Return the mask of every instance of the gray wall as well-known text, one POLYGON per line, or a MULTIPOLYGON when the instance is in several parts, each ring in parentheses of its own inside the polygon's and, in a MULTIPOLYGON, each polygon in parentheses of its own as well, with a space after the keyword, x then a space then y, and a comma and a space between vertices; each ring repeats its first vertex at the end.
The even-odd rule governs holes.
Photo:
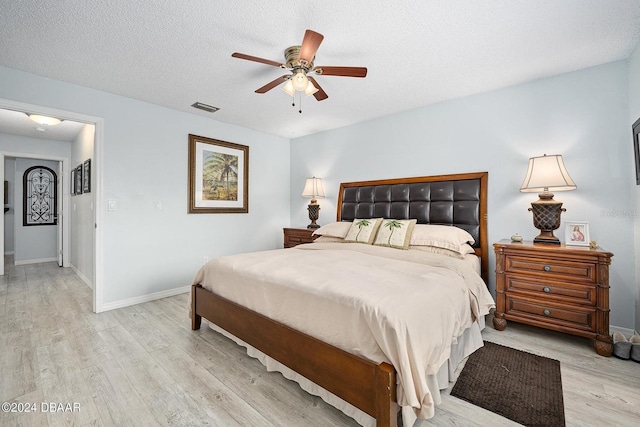
POLYGON ((102 118, 104 123, 103 159, 94 159, 102 162, 102 194, 99 206, 104 207, 102 229, 103 237, 103 298, 104 305, 190 285, 205 256, 210 258, 228 254, 282 247, 282 226, 289 226, 289 140, 240 127, 222 123, 210 118, 185 113, 143 102, 6 68, 0 66, 0 98, 65 110, 102 118), (249 214, 187 214, 188 137, 190 133, 249 146, 249 214), (107 200, 114 200, 119 208, 115 211, 107 211, 107 200), (156 200, 162 202, 163 211, 154 210, 156 200))
MULTIPOLYGON (((636 219, 624 214, 634 209, 635 184, 632 153, 629 139, 628 74, 627 60, 613 63, 430 106, 331 131, 291 140, 291 223, 299 225, 307 223, 306 200, 300 197, 305 179, 314 175, 323 178, 327 198, 319 200, 321 207, 320 224, 335 221, 337 191, 340 182, 347 181, 481 171, 489 171, 489 242, 498 241, 518 232, 528 240, 537 235, 528 206, 538 198, 536 194, 519 192, 529 157, 545 154, 563 154, 567 169, 579 188, 575 191, 557 192, 555 198, 563 202, 567 210, 562 219, 590 221, 591 238, 615 255, 611 269, 611 324, 628 329, 634 327, 635 274, 633 241, 629 235, 636 219)), ((490 289, 495 290, 495 274, 491 272, 490 289)), ((564 225, 555 233, 564 241, 564 225)), ((490 266, 495 262, 491 253, 490 266)))

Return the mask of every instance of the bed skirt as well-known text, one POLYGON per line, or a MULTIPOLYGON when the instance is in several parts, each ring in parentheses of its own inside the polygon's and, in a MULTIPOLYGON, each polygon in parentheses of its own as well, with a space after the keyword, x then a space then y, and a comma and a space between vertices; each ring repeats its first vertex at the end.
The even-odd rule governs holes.
MULTIPOLYGON (((246 348, 249 356, 258 360, 270 371, 280 372, 286 378, 299 384, 301 388, 310 394, 318 396, 328 403, 353 419, 364 427, 375 427, 376 422, 374 418, 295 372, 279 362, 256 349, 213 323, 207 321, 210 328, 246 348)), ((484 317, 481 317, 479 322, 475 323, 462 334, 452 346, 449 360, 442 365, 437 374, 429 377, 427 381, 430 392, 436 405, 441 403, 440 391, 448 388, 451 382, 455 381, 455 372, 459 363, 483 345, 481 331, 485 325, 484 317)), ((413 426, 417 418, 412 408, 408 406, 401 409, 404 426, 413 426)))

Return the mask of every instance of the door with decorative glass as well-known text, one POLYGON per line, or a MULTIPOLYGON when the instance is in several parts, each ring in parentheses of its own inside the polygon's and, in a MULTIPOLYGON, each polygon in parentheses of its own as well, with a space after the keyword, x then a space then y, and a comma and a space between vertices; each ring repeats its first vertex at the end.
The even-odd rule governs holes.
POLYGON ((51 169, 45 166, 32 166, 26 170, 23 176, 24 191, 23 200, 23 226, 57 225, 58 220, 57 211, 57 195, 58 191, 57 184, 57 173, 51 169))

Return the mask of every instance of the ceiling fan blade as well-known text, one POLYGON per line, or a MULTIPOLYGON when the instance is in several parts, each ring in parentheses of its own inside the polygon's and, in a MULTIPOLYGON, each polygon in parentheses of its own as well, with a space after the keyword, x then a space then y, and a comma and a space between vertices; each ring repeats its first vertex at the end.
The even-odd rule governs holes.
POLYGON ((260 88, 255 91, 257 93, 265 93, 270 90, 274 88, 284 82, 288 79, 290 75, 288 74, 284 75, 277 78, 260 88))
POLYGON ((335 76, 360 77, 366 77, 367 73, 367 67, 354 67, 332 66, 319 66, 315 67, 313 71, 320 75, 335 76))
POLYGON ((305 33, 299 54, 299 60, 304 61, 310 65, 313 60, 317 50, 321 43, 324 37, 323 35, 308 29, 307 29, 305 33))
POLYGON ((232 53, 232 57, 238 58, 261 63, 278 67, 284 66, 282 65, 284 64, 271 60, 257 57, 240 53, 236 52, 232 53))
POLYGON ((308 80, 319 90, 317 92, 313 94, 317 101, 321 101, 328 98, 328 96, 326 93, 312 76, 307 76, 308 80))

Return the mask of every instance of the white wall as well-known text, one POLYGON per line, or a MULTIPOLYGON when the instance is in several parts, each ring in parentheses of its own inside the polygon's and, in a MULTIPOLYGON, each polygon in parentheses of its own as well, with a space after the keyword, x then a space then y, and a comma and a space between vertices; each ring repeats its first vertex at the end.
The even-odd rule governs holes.
POLYGON ((17 158, 15 164, 15 190, 14 195, 15 217, 15 241, 14 260, 16 264, 20 264, 37 262, 52 261, 57 259, 57 225, 24 226, 23 216, 24 210, 23 202, 24 192, 24 184, 23 177, 26 170, 33 166, 43 166, 49 168, 58 176, 58 162, 45 160, 17 158))
MULTIPOLYGON (((611 324, 626 328, 633 328, 635 288, 633 242, 629 235, 635 219, 624 214, 634 208, 631 196, 635 190, 631 146, 629 142, 627 61, 608 64, 508 88, 433 105, 331 131, 291 140, 291 224, 307 223, 306 200, 300 197, 306 177, 314 176, 323 178, 327 198, 321 200, 320 224, 335 221, 337 193, 339 182, 480 171, 489 171, 489 236, 491 244, 518 232, 530 240, 537 234, 528 207, 538 197, 534 194, 519 192, 529 157, 545 154, 562 154, 567 168, 579 188, 575 191, 556 193, 556 199, 564 202, 563 220, 585 220, 590 222, 591 238, 615 255, 610 273, 611 324)), ((491 270, 490 289, 495 290, 495 275, 491 270)), ((564 225, 555 233, 564 241, 564 225)), ((490 266, 495 262, 491 253, 490 266)))
MULTIPOLYGON (((90 287, 93 287, 94 261, 94 254, 95 242, 94 238, 95 222, 95 187, 95 167, 91 168, 91 179, 92 187, 90 192, 71 197, 69 210, 70 220, 70 263, 76 271, 90 287)), ((85 125, 72 145, 71 168, 81 165, 85 160, 94 158, 95 125, 85 125)))
POLYGON ((289 226, 289 140, 220 122, 214 119, 185 113, 103 92, 0 67, 0 98, 76 112, 104 119, 103 159, 95 159, 97 164, 103 162, 102 212, 103 254, 104 285, 103 300, 106 306, 120 301, 190 285, 205 256, 213 257, 234 253, 282 247, 282 226, 289 226), (187 214, 187 155, 189 133, 249 145, 249 214, 187 214), (117 211, 106 211, 108 199, 117 203, 117 211), (156 211, 154 207, 156 201, 162 202, 163 211, 156 211))
MULTIPOLYGON (((630 112, 629 129, 640 117, 640 42, 636 47, 629 59, 629 108, 630 112)), ((640 186, 636 186, 634 191, 635 201, 635 218, 635 259, 637 260, 640 247, 640 186)), ((640 332, 640 280, 636 280, 636 305, 635 330, 640 332)), ((640 263, 636 262, 636 277, 640 279, 640 263)))

